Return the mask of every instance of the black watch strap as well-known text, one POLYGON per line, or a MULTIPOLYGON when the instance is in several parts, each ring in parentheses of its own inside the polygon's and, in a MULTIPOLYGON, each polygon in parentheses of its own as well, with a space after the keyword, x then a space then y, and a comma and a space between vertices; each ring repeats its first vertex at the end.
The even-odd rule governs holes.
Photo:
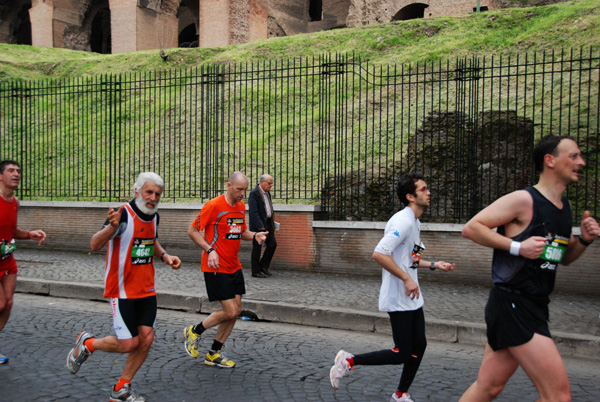
POLYGON ((207 255, 211 253, 213 250, 214 252, 214 248, 210 247, 212 248, 210 248, 206 251, 207 255))
POLYGON ((581 236, 580 234, 578 237, 579 242, 583 245, 587 247, 588 246, 592 244, 593 242, 593 240, 589 242, 585 241, 581 236))

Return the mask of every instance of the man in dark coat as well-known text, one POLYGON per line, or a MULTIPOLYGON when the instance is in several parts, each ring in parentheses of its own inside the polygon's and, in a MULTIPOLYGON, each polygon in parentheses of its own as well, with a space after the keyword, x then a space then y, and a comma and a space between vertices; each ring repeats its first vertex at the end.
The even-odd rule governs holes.
POLYGON ((270 191, 273 185, 273 177, 267 174, 263 174, 260 178, 259 184, 251 191, 248 199, 250 230, 260 232, 269 231, 265 242, 266 248, 261 259, 261 252, 262 246, 255 240, 253 240, 253 248, 251 256, 252 277, 265 278, 271 275, 269 268, 277 245, 275 237, 275 226, 273 206, 271 199, 270 191))

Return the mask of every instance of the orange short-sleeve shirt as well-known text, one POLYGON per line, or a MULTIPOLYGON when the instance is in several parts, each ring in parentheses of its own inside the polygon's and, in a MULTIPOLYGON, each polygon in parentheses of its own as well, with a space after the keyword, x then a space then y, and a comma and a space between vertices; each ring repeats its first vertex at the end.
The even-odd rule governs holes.
POLYGON ((203 207, 192 224, 198 231, 204 231, 204 236, 205 240, 215 251, 219 258, 219 270, 215 270, 208 267, 208 254, 203 253, 201 262, 202 272, 208 272, 233 273, 242 268, 238 255, 242 233, 246 231, 245 212, 245 205, 243 201, 237 202, 235 206, 231 206, 226 200, 225 195, 222 195, 207 202, 203 207))

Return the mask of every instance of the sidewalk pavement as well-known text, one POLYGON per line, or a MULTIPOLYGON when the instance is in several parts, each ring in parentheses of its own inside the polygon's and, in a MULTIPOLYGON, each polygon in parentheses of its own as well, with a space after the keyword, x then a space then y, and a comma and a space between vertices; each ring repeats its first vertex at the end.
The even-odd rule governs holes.
MULTIPOLYGON (((255 278, 250 275, 250 270, 245 267, 246 293, 243 299, 243 315, 252 319, 338 329, 391 333, 387 314, 378 311, 379 277, 346 276, 271 269, 273 276, 268 278, 255 278)), ((102 300, 105 254, 68 252, 22 248, 15 253, 19 269, 17 292, 43 294, 58 297, 92 300, 102 300)), ((437 272, 439 281, 421 282, 422 295, 425 299, 425 313, 428 339, 432 341, 485 345, 484 308, 490 288, 443 284, 444 277, 453 273, 437 272)), ((600 359, 600 290, 597 297, 588 297, 569 294, 552 294, 550 306, 550 329, 562 355, 583 358, 600 359)), ((203 277, 198 263, 184 262, 180 270, 173 270, 159 260, 155 264, 159 307, 207 314, 220 307, 219 303, 208 303, 203 277)), ((558 275, 566 274, 569 267, 561 267, 558 275)))

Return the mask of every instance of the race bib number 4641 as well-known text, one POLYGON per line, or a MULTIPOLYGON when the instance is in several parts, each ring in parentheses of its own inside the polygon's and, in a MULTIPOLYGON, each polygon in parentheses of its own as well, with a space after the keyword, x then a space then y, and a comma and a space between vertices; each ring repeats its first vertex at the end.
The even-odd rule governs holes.
POLYGON ((145 239, 139 238, 135 238, 133 244, 131 256, 131 260, 133 265, 138 265, 147 264, 151 263, 154 253, 154 238, 145 239))

